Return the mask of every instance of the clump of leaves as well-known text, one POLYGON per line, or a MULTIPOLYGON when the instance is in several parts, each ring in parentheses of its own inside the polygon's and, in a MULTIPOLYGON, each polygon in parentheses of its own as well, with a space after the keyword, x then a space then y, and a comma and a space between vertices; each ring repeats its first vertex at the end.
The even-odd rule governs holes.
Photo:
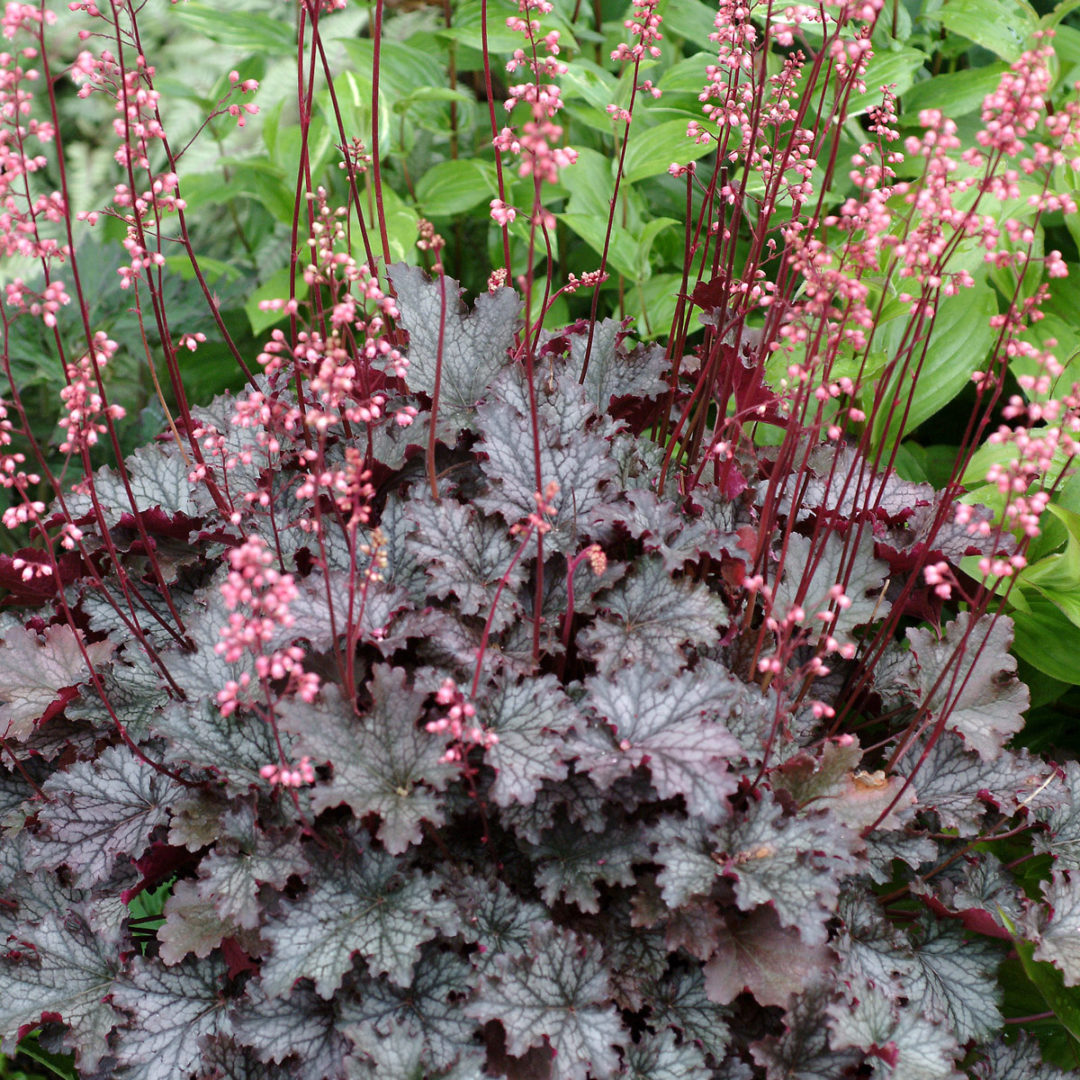
MULTIPOLYGON (((1008 746, 1028 699, 1007 651, 1009 621, 959 613, 950 621, 910 621, 928 602, 890 584, 904 573, 907 523, 945 496, 848 461, 850 473, 883 492, 872 515, 849 485, 842 500, 814 464, 809 496, 762 527, 775 460, 735 460, 739 484, 660 489, 664 453, 647 432, 665 396, 663 352, 637 348, 619 331, 598 333, 585 381, 577 380, 581 326, 543 341, 533 406, 516 344, 520 300, 505 287, 460 311, 456 282, 393 268, 398 320, 413 336, 396 358, 416 396, 384 391, 386 415, 416 403, 412 425, 370 425, 370 469, 349 471, 355 436, 321 439, 318 463, 302 441, 267 440, 271 425, 300 412, 289 367, 269 365, 256 390, 269 426, 250 426, 243 405, 226 397, 192 416, 208 456, 202 487, 181 482, 189 467, 176 443, 152 444, 127 460, 126 473, 149 542, 139 541, 114 475, 96 476, 98 504, 68 502, 85 535, 61 597, 28 622, 7 617, 0 654, 3 718, 0 1027, 12 1037, 37 1027, 45 1050, 74 1052, 82 1078, 566 1077, 989 1077, 1051 1075, 1031 1041, 1005 1042, 997 970, 1017 938, 1029 963, 1078 984, 1073 846, 1078 778, 1008 746), (237 527, 216 513, 215 493, 251 491, 237 527), (1001 861, 994 837, 1024 837, 1034 860, 1001 861), (337 501, 311 489, 313 467, 339 476, 337 501), (747 585, 747 570, 759 549, 775 588, 747 585), (165 903, 136 915, 134 902, 157 888, 165 903), (430 469, 425 448, 433 424, 440 437, 430 469), (535 452, 548 487, 534 492, 535 452), (433 416, 434 379, 446 408, 433 416)), ((947 526, 927 540, 955 560, 1003 542, 947 536, 947 526)))

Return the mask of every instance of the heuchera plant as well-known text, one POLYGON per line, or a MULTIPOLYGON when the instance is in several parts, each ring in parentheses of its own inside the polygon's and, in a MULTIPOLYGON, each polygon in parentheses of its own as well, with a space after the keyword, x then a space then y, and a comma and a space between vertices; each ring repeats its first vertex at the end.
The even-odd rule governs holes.
MULTIPOLYGON (((1059 1076, 1003 1005, 998 968, 1018 962, 1067 1028, 1080 975, 1080 771, 1012 747, 1028 705, 1001 609, 1075 443, 1076 387, 1050 394, 1063 365, 1027 334, 1049 292, 1024 278, 1065 272, 1061 256, 1033 246, 1040 215, 1077 209, 1053 178, 1073 167, 1080 106, 1046 110, 1053 40, 1037 38, 988 95, 972 142, 938 111, 919 116, 924 135, 899 142, 893 92, 863 85, 878 1, 778 8, 720 0, 689 156, 670 170, 686 189, 685 276, 665 343, 635 344, 621 323, 598 313, 553 330, 542 317, 557 291, 597 288, 608 269, 558 283, 535 255, 553 240, 546 190, 576 158, 560 140, 559 34, 543 30, 547 0, 521 0, 509 127, 491 123, 500 176, 527 178, 530 204, 492 203, 506 259, 471 308, 442 266, 443 239, 427 224, 419 241, 432 273, 389 259, 385 219, 360 199, 362 169, 379 193, 378 106, 371 157, 341 129, 348 197, 339 208, 301 166, 291 251, 305 288, 270 304, 289 318, 245 369, 248 387, 198 408, 186 399, 178 350, 200 343, 168 319, 163 252, 185 251, 216 315, 187 231, 182 182, 132 8, 80 3, 88 46, 66 73, 114 105, 121 182, 110 215, 124 227, 124 280, 139 327, 155 326, 176 403, 163 436, 122 460, 106 375, 117 344, 89 322, 74 237, 81 214, 68 203, 60 127, 33 110, 56 100, 44 7, 9 2, 2 25, 4 250, 42 261, 45 285, 8 284, 2 321, 43 320, 66 372, 59 454, 81 481, 71 486, 33 435, 7 345, 3 480, 13 498, 4 523, 30 529, 31 545, 0 562, 8 597, 0 651, 0 1031, 73 1057, 83 1079, 464 1077, 1001 1080, 1059 1076), (959 460, 943 489, 903 479, 894 468, 901 433, 922 418, 920 390, 961 311, 973 310, 989 342, 959 460), (986 437, 999 447, 994 511, 965 500, 959 477, 986 437), (853 162, 837 157, 848 101, 876 92, 853 162), (997 422, 1008 363, 1020 354, 1033 370, 997 422), (36 195, 39 145, 53 152, 62 187, 36 195), (1015 288, 1011 304, 988 308, 987 266, 1015 288), (527 225, 529 259, 512 266, 509 227, 527 225), (64 308, 81 312, 82 340, 57 328, 64 308), (837 203, 827 196, 842 170, 855 192, 837 203), (112 445, 115 463, 92 470, 95 443, 112 445)), ((637 0, 615 58, 632 70, 630 101, 611 109, 626 148, 663 23, 654 0, 637 0)), ((319 30, 337 3, 299 5, 300 117, 325 56, 319 30)), ((220 110, 244 122, 256 85, 235 75, 220 110)))

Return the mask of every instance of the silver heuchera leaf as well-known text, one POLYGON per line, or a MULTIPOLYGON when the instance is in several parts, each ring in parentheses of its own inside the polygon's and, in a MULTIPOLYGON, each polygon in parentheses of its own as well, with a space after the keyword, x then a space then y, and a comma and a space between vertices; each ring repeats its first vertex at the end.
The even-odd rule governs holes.
POLYGON ((366 980, 360 985, 358 997, 345 1003, 342 1012, 341 1029, 358 1049, 365 1052, 386 1037, 396 1025, 409 1033, 423 1048, 421 1060, 441 1071, 449 1068, 470 1051, 479 1024, 462 1009, 476 975, 470 965, 452 953, 432 944, 424 950, 410 987, 398 989, 385 980, 366 980))
POLYGON ((324 1001, 313 992, 309 984, 302 983, 287 997, 270 999, 256 980, 247 985, 244 998, 231 1015, 235 1038, 241 1044, 252 1048, 262 1063, 281 1063, 293 1055, 300 1058, 303 1076, 336 1077, 342 1076, 344 1059, 350 1043, 338 1028, 338 1009, 336 1003, 324 1001))
POLYGON ((992 761, 984 760, 974 752, 965 750, 964 741, 957 735, 945 730, 927 749, 922 743, 915 743, 900 764, 901 771, 910 774, 913 769, 919 809, 936 811, 944 828, 956 828, 962 836, 976 835, 982 828, 989 806, 1010 815, 1023 805, 1038 810, 1052 802, 1051 768, 1040 760, 1029 757, 1025 751, 1003 751, 992 761))
POLYGON ((708 999, 700 966, 696 966, 690 971, 676 972, 659 979, 648 997, 651 1002, 650 1025, 659 1032, 669 1028, 678 1032, 684 1042, 692 1042, 717 1060, 722 1058, 731 1040, 726 1011, 708 999))
POLYGON ((0 625, 0 738, 19 741, 25 740, 34 729, 35 724, 64 691, 91 680, 91 675, 84 653, 95 667, 107 661, 116 645, 109 641, 90 643, 82 642, 80 633, 65 624, 48 626, 42 635, 26 629, 15 619, 7 616, 0 625))
POLYGON ((859 839, 828 813, 806 812, 786 818, 771 793, 765 792, 759 802, 752 803, 744 820, 725 829, 726 856, 723 862, 724 874, 734 878, 737 903, 746 912, 762 904, 771 904, 783 926, 797 927, 807 945, 822 945, 828 938, 826 923, 836 909, 841 880, 859 868, 851 853, 859 839))
POLYGON ((279 727, 297 736, 296 753, 309 755, 316 763, 329 762, 333 768, 332 780, 320 783, 310 792, 315 812, 347 802, 359 818, 371 812, 383 819, 377 835, 391 854, 399 854, 422 839, 422 821, 442 824, 444 817, 440 793, 458 773, 457 767, 442 760, 446 741, 428 732, 419 723, 426 695, 407 686, 405 670, 377 664, 368 687, 372 700, 369 712, 359 717, 334 684, 324 685, 320 701, 310 704, 294 698, 281 703, 278 709, 279 727))
POLYGON ((535 881, 546 903, 553 906, 560 897, 589 913, 596 913, 600 910, 597 880, 614 885, 630 885, 634 883, 633 863, 647 861, 648 851, 636 826, 610 827, 602 833, 585 832, 568 821, 543 834, 539 845, 531 847, 529 855, 540 864, 535 881))
POLYGON ((109 747, 94 761, 75 763, 50 778, 43 787, 51 799, 39 810, 39 820, 46 832, 33 842, 29 868, 67 866, 75 877, 75 887, 83 887, 107 878, 118 855, 138 859, 148 845, 154 828, 169 821, 167 808, 184 790, 180 785, 139 760, 125 747, 109 747))
POLYGON ((500 880, 489 881, 476 877, 453 878, 445 883, 444 890, 455 902, 460 913, 461 935, 467 942, 481 946, 473 957, 474 965, 482 968, 499 955, 522 956, 529 946, 533 924, 548 917, 547 909, 534 901, 518 897, 500 880))
POLYGON ((608 673, 623 665, 666 663, 671 654, 681 657, 683 644, 710 646, 719 640, 720 626, 728 621, 728 613, 723 601, 706 587, 684 579, 672 580, 659 557, 644 557, 635 564, 633 572, 597 600, 597 606, 607 612, 578 634, 577 643, 583 654, 596 661, 602 672, 608 673))
MULTIPOLYGON (((909 999, 920 1003, 923 1013, 934 1019, 944 1019, 960 1043, 990 1038, 1001 1029, 1003 1021, 998 1005, 1002 996, 995 974, 1002 957, 1001 952, 984 939, 968 940, 958 929, 933 925, 914 952, 913 961, 903 980, 904 995, 909 999)), ((909 966, 901 962, 898 967, 906 970, 909 966)))
POLYGON ((638 1043, 633 1043, 627 1048, 625 1077, 629 1080, 711 1080, 713 1073, 707 1066, 700 1050, 691 1042, 676 1043, 674 1033, 670 1030, 665 1030, 659 1035, 644 1034, 638 1043))
POLYGON ((548 924, 535 929, 528 957, 514 961, 501 957, 482 980, 477 1000, 466 1006, 468 1014, 484 1022, 497 1019, 506 1030, 507 1052, 518 1057, 546 1041, 555 1053, 551 1063, 551 1080, 607 1080, 619 1073, 620 1059, 614 1047, 627 1045, 631 1039, 611 1001, 607 975, 600 946, 548 924))
POLYGON ((121 1032, 117 1053, 119 1063, 127 1068, 123 1075, 134 1080, 175 1080, 189 1075, 200 1064, 203 1040, 230 1034, 231 1026, 221 988, 225 970, 223 961, 216 959, 188 961, 178 967, 166 970, 157 962, 134 957, 131 973, 116 981, 113 991, 113 1004, 131 1014, 131 1026, 121 1032))
POLYGON ((1002 1039, 991 1040, 981 1049, 985 1055, 985 1059, 975 1064, 973 1076, 980 1080, 1067 1080, 1067 1076, 1076 1074, 1066 1072, 1042 1062, 1038 1041, 1022 1032, 1015 1041, 1006 1044, 1002 1039))
MULTIPOLYGON (((597 418, 576 380, 559 375, 551 385, 538 386, 536 412, 540 449, 540 483, 544 488, 553 483, 559 488, 552 498, 554 513, 545 519, 552 529, 544 537, 544 552, 558 551, 565 554, 578 549, 589 532, 593 510, 604 502, 603 487, 616 471, 607 437, 615 427, 613 421, 597 418)), ((536 513, 537 478, 534 461, 532 413, 525 381, 516 371, 509 371, 500 379, 486 403, 478 411, 477 423, 484 439, 474 448, 487 457, 481 466, 491 483, 490 492, 477 498, 476 503, 487 512, 500 514, 510 527, 536 513)))
MULTIPOLYGON (((588 399, 600 413, 608 411, 612 397, 654 398, 668 390, 668 384, 662 377, 669 368, 663 348, 655 344, 641 345, 628 352, 619 340, 623 324, 608 317, 595 324, 588 368, 584 383, 588 399)), ((585 329, 569 334, 570 352, 568 363, 571 374, 576 376, 583 365, 590 333, 585 329)))
POLYGON ((513 803, 532 804, 543 780, 562 780, 567 775, 565 737, 580 715, 552 674, 515 680, 511 672, 503 668, 496 676, 495 685, 484 688, 476 703, 477 722, 497 734, 499 741, 486 750, 485 760, 497 773, 489 795, 498 806, 506 807, 513 803))
POLYGON ((827 633, 841 642, 853 641, 853 628, 887 617, 892 605, 881 596, 889 573, 888 563, 874 557, 872 531, 867 527, 860 532, 858 543, 854 550, 834 532, 826 532, 823 544, 792 532, 788 538, 782 578, 774 590, 772 613, 780 620, 796 605, 805 611, 804 625, 821 627, 820 633, 827 633), (837 585, 841 585, 851 604, 841 610, 831 599, 828 591, 837 585), (829 624, 818 620, 815 615, 831 610, 835 617, 829 624))
POLYGON ((902 1008, 895 1006, 879 988, 867 983, 856 983, 852 988, 851 1000, 828 1006, 831 1047, 835 1050, 854 1048, 876 1053, 891 1065, 888 1074, 889 1080, 961 1080, 954 1064, 962 1052, 958 1043, 946 1027, 931 1022, 912 1005, 902 1008))
POLYGON ((77 912, 69 912, 66 918, 54 912, 46 915, 37 927, 21 930, 20 937, 34 946, 15 948, 0 960, 0 1034, 12 1033, 21 1028, 38 1026, 44 1014, 58 1015, 69 1029, 64 1042, 77 1051, 80 1066, 91 1073, 109 1051, 107 1041, 110 1030, 123 1020, 108 1002, 120 967, 120 936, 117 929, 107 933, 101 926, 94 928, 77 912))
POLYGON ((784 1017, 784 1032, 782 1036, 765 1038, 751 1044, 751 1053, 755 1061, 765 1068, 768 1080, 838 1080, 846 1075, 858 1075, 856 1070, 866 1056, 859 1050, 830 1047, 824 1009, 831 995, 827 988, 798 996, 784 1017))
POLYGON ((1039 909, 1029 918, 1029 936, 1038 944, 1033 955, 1036 960, 1051 962, 1063 972, 1065 985, 1070 987, 1080 985, 1080 882, 1070 879, 1061 870, 1054 870, 1051 880, 1043 883, 1043 898, 1049 910, 1039 909))
POLYGON ((374 975, 384 974, 397 986, 408 986, 421 944, 435 937, 440 927, 457 918, 452 903, 432 897, 432 882, 420 872, 402 872, 399 859, 372 849, 359 854, 348 847, 336 860, 328 858, 318 867, 314 885, 294 903, 283 906, 282 915, 267 926, 262 937, 272 946, 272 954, 262 965, 262 984, 269 998, 287 994, 299 978, 313 978, 318 995, 328 999, 337 991, 356 954, 363 958, 374 975))
POLYGON ((1035 851, 1049 853, 1054 856, 1055 866, 1074 872, 1080 871, 1080 762, 1071 761, 1063 763, 1065 777, 1054 804, 1038 813, 1037 818, 1047 825, 1049 832, 1035 831, 1032 837, 1035 851))
POLYGON ((948 728, 957 732, 987 761, 1000 755, 1003 744, 1024 727, 1023 714, 1029 706, 1028 688, 1016 677, 1017 662, 1008 650, 1012 640, 1012 620, 1005 616, 984 616, 976 620, 968 612, 946 625, 940 637, 930 631, 917 628, 907 630, 907 636, 919 666, 919 686, 922 701, 929 715, 936 720, 944 713, 948 728))
MULTIPOLYGON (((159 508, 168 515, 197 516, 198 512, 195 502, 198 487, 190 483, 191 466, 177 446, 171 442, 149 444, 139 448, 124 461, 135 508, 141 511, 159 508)), ((130 513, 132 504, 118 471, 111 466, 103 466, 94 473, 93 484, 98 505, 108 525, 115 525, 124 514, 130 513)), ((95 503, 88 494, 70 493, 64 497, 69 517, 74 520, 95 512, 95 503)))
POLYGON ((410 510, 417 529, 405 543, 426 567, 431 594, 444 600, 452 593, 457 597, 457 609, 462 614, 487 618, 499 592, 499 598, 491 624, 492 631, 498 633, 521 613, 514 597, 525 583, 525 569, 521 561, 513 560, 516 549, 501 519, 485 517, 467 505, 445 498, 436 504, 416 499, 410 510), (498 590, 505 575, 505 586, 498 590))
POLYGON ((439 329, 442 322, 439 430, 448 434, 447 442, 454 444, 458 430, 468 426, 475 406, 484 398, 497 374, 508 365, 507 355, 520 322, 522 301, 514 290, 504 287, 477 297, 473 313, 466 312, 460 298, 461 286, 452 278, 430 281, 421 269, 398 263, 387 268, 401 314, 401 324, 409 333, 407 384, 411 391, 433 396, 440 353, 439 329))
POLYGON ((646 763, 661 800, 683 795, 689 813, 714 823, 723 820, 730 812, 725 798, 736 791, 736 781, 727 771, 727 760, 741 755, 741 747, 722 723, 733 705, 742 702, 741 686, 718 664, 704 659, 694 670, 672 678, 641 663, 617 670, 611 679, 591 678, 586 681, 586 702, 610 731, 613 749, 624 759, 626 773, 646 763))

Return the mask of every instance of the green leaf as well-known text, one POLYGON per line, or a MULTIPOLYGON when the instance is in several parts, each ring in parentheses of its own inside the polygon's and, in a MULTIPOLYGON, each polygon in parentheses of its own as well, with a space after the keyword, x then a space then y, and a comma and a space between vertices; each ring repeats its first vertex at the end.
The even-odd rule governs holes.
POLYGON ((219 6, 211 7, 193 1, 172 8, 172 13, 186 28, 223 45, 265 55, 294 55, 296 48, 295 31, 291 25, 263 13, 251 11, 230 11, 219 6))
MULTIPOLYGON (((286 318, 286 314, 280 309, 274 310, 264 310, 258 305, 267 300, 288 300, 290 295, 290 269, 287 265, 277 271, 252 293, 244 305, 244 310, 248 318, 253 335, 261 335, 272 326, 286 318)), ((308 288, 303 278, 303 270, 298 266, 295 281, 295 295, 298 300, 306 298, 308 288)))
POLYGON ((1013 610, 1012 615, 1014 622, 1014 651, 1033 667, 1051 677, 1070 684, 1080 683, 1080 670, 1077 666, 1076 658, 1080 649, 1080 631, 1053 601, 1033 594, 1025 595, 1027 610, 1013 610))
POLYGON ((875 52, 862 79, 868 89, 864 93, 854 94, 849 98, 846 115, 849 119, 855 117, 880 104, 882 100, 881 89, 883 85, 892 87, 894 93, 899 96, 905 94, 913 84, 915 74, 929 58, 920 49, 902 48, 895 51, 885 51, 875 52))
MULTIPOLYGON (((988 321, 997 313, 996 295, 990 286, 982 282, 951 297, 941 297, 925 355, 919 365, 921 345, 916 343, 907 365, 900 356, 882 394, 881 407, 873 407, 875 390, 881 390, 881 383, 870 384, 862 396, 865 411, 874 416, 873 444, 887 449, 953 400, 970 381, 972 372, 983 368, 983 359, 993 343, 995 332, 988 321), (890 421, 890 404, 895 401, 900 402, 890 421), (904 404, 911 400, 905 420, 904 404)), ((896 320, 884 335, 887 346, 897 347, 905 329, 906 320, 896 320)))
MULTIPOLYGON (((707 143, 697 143, 687 137, 687 120, 676 119, 662 122, 652 127, 632 129, 624 161, 624 179, 633 182, 649 177, 665 174, 673 162, 683 165, 712 152, 716 146, 711 140, 707 143)), ((612 165, 613 175, 617 163, 612 165)))
MULTIPOLYGON (((614 227, 607 246, 607 268, 634 281, 638 280, 639 268, 634 241, 626 231, 614 227)), ((607 230, 607 210, 602 217, 587 213, 565 213, 555 215, 592 248, 598 256, 603 255, 607 230)))
POLYGON ((698 0, 671 0, 662 7, 664 33, 676 35, 688 42, 704 48, 708 47, 709 35, 715 31, 716 11, 698 0))
POLYGON ((1038 29, 1038 17, 1034 9, 1023 0, 994 0, 993 4, 982 0, 950 0, 936 15, 945 28, 970 40, 1010 63, 1019 58, 1031 33, 1038 29))
POLYGON ((426 171, 416 185, 416 196, 421 212, 429 218, 444 217, 459 214, 485 202, 496 194, 493 170, 489 164, 472 159, 457 159, 438 163, 426 171))
POLYGON ((904 121, 914 121, 922 109, 941 109, 948 117, 957 118, 967 115, 980 108, 985 97, 997 88, 1002 74, 1008 71, 1008 65, 1002 62, 981 67, 937 75, 913 86, 906 92, 902 100, 904 121))

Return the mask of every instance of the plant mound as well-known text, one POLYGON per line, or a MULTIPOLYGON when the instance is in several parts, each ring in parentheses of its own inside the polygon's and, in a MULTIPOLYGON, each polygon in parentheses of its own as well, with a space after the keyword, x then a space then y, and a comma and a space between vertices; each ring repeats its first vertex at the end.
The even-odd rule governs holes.
MULTIPOLYGON (((43 1047, 76 1053, 80 1076, 123 1080, 472 1077, 643 1078, 1050 1077, 1032 1042, 1003 1042, 997 971, 1014 938, 1024 962, 1052 961, 1070 985, 1080 981, 1076 766, 1061 772, 1008 745, 1029 699, 1008 654, 1009 620, 961 615, 932 632, 941 599, 904 573, 914 556, 950 562, 995 550, 932 488, 871 471, 854 451, 807 447, 798 468, 739 447, 709 455, 710 484, 680 484, 646 429, 671 408, 663 349, 633 346, 618 323, 573 326, 537 341, 534 391, 514 353, 521 303, 513 289, 496 288, 465 312, 456 282, 399 265, 391 270, 405 346, 382 358, 402 374, 364 402, 339 398, 316 366, 324 350, 268 350, 256 390, 194 412, 203 464, 164 440, 94 477, 93 494, 68 494, 61 513, 81 529, 82 557, 62 560, 64 594, 28 621, 4 617, 0 658, 5 758, 0 798, 6 832, 0 848, 0 1028, 40 1031, 43 1047), (1008 867, 985 841, 1018 831, 1033 837, 1032 858, 1008 867), (293 374, 308 364, 304 401, 296 401, 293 374)), ((25 602, 41 602, 40 583, 5 559, 4 576, 25 602)))

